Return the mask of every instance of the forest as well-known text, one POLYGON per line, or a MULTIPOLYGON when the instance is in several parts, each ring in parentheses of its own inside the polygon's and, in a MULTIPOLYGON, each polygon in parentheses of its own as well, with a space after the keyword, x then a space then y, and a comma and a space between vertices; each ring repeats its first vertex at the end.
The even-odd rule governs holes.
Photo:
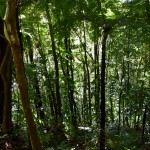
POLYGON ((0 150, 103 150, 150 150, 150 0, 0 0, 0 150))

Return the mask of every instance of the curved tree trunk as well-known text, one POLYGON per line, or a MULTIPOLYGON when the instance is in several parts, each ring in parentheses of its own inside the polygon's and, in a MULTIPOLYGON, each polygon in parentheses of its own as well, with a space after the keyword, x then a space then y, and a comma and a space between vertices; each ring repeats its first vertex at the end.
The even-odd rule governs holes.
POLYGON ((24 67, 23 60, 23 56, 22 56, 20 43, 17 31, 16 22, 16 0, 7 0, 7 6, 5 14, 5 23, 7 31, 6 31, 8 35, 8 39, 10 43, 12 54, 14 61, 15 66, 16 74, 18 85, 20 91, 21 99, 25 116, 27 122, 29 133, 29 135, 31 140, 32 148, 34 150, 41 150, 41 146, 40 143, 37 133, 36 127, 32 114, 30 106, 29 98, 28 93, 27 84, 24 67))

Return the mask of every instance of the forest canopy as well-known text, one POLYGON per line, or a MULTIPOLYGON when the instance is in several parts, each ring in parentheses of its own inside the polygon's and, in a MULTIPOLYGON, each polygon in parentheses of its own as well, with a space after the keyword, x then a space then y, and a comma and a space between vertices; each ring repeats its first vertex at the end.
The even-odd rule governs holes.
POLYGON ((73 150, 71 149, 114 150, 146 150, 150 149, 150 0, 44 0, 1 0, 0 3, 0 149, 24 150, 31 149, 36 150, 63 149, 73 150))

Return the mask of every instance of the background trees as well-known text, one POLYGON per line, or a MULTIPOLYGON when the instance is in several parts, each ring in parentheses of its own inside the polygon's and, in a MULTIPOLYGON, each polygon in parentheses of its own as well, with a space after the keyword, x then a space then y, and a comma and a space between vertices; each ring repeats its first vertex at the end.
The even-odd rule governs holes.
MULTIPOLYGON (((19 21, 17 28, 23 48, 23 52, 17 48, 23 57, 24 64, 28 87, 29 98, 33 116, 36 122, 37 127, 42 145, 57 148, 64 146, 62 141, 70 140, 70 142, 66 147, 72 148, 74 147, 83 149, 90 148, 103 150, 105 147, 115 149, 117 140, 121 142, 116 146, 120 149, 128 148, 132 149, 141 147, 148 140, 149 126, 149 56, 149 1, 134 0, 130 1, 121 1, 117 0, 113 1, 73 1, 69 0, 61 1, 52 1, 48 0, 42 1, 29 1, 23 0, 17 2, 19 15, 15 18, 19 21), (139 139, 127 141, 129 139, 128 135, 131 137, 139 137, 139 139), (136 145, 136 141, 141 141, 140 145, 136 145), (85 138, 81 138, 83 134, 85 138)), ((7 46, 3 31, 0 32, 1 68, 0 93, 1 111, 3 115, 0 116, 0 122, 3 128, 4 120, 3 120, 5 107, 10 113, 5 116, 16 126, 22 127, 25 136, 25 129, 26 125, 24 121, 23 108, 20 102, 20 98, 15 78, 19 76, 14 71, 14 65, 11 72, 7 69, 11 68, 5 61, 3 62, 4 57, 9 58, 4 55, 3 48, 6 52, 7 46), (5 91, 5 77, 3 74, 9 74, 9 77, 12 82, 11 90, 5 91), (8 98, 7 108, 4 104, 6 102, 5 97, 9 94, 12 99, 12 103, 10 102, 11 98, 8 98)), ((31 137, 30 128, 28 124, 29 136, 31 137)), ((22 78, 19 87, 22 86, 23 79, 22 78)), ((5 9, 3 2, 0 6, 5 9)), ((3 24, 1 20, 1 27, 3 28, 3 24)), ((1 11, 1 18, 4 15, 1 11)), ((15 66, 21 64, 17 62, 15 66)))

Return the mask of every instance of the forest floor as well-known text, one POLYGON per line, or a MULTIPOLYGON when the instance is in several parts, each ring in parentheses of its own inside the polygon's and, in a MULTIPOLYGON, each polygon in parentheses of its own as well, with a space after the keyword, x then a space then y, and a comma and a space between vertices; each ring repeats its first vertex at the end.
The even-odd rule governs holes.
MULTIPOLYGON (((95 133, 91 132, 83 131, 83 129, 75 139, 68 139, 66 138, 65 140, 61 139, 60 138, 61 142, 57 143, 55 139, 49 137, 50 134, 45 134, 45 137, 43 137, 43 141, 42 146, 43 150, 98 150, 97 145, 96 137, 95 133), (46 140, 47 137, 47 142, 45 142, 46 140), (56 145, 58 146, 53 146, 56 145)), ((129 131, 123 131, 121 135, 119 136, 114 133, 109 132, 106 136, 106 150, 150 150, 150 134, 145 135, 145 141, 142 145, 141 140, 141 138, 140 133, 136 132, 132 130, 127 130, 129 131)), ((14 134, 8 135, 0 135, 0 150, 31 150, 31 146, 28 138, 24 138, 21 136, 25 134, 24 133, 17 135, 13 133, 14 134)))
POLYGON ((14 135, 8 135, 10 136, 6 135, 3 135, 5 136, 0 136, 0 150, 30 150, 28 147, 25 143, 26 143, 22 138, 22 137, 14 135))

